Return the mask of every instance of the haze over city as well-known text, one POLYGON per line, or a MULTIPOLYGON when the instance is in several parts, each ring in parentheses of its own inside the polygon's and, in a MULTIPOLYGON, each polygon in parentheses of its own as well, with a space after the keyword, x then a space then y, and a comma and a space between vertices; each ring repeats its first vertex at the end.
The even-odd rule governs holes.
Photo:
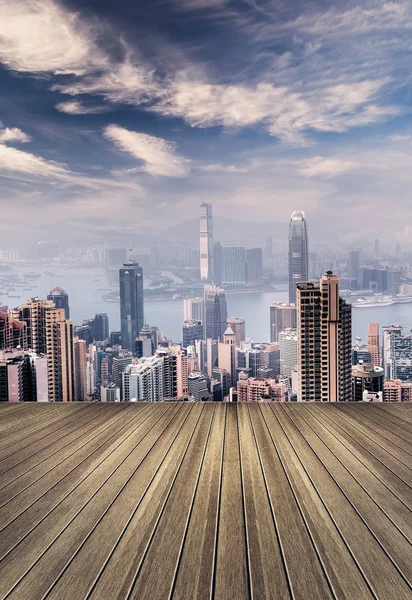
MULTIPOLYGON (((322 236, 341 243, 390 233, 404 235, 405 215, 409 213, 411 144, 410 79, 412 8, 409 2, 365 0, 361 3, 341 1, 332 6, 324 1, 239 0, 142 0, 138 3, 98 1, 0 0, 0 117, 1 237, 7 244, 23 240, 116 241, 126 236, 137 246, 167 236, 170 227, 197 217, 199 201, 213 202, 215 216, 248 224, 251 237, 287 221, 293 208, 304 209, 311 223, 312 243, 322 236)), ((225 232, 236 231, 236 225, 227 221, 225 232)))

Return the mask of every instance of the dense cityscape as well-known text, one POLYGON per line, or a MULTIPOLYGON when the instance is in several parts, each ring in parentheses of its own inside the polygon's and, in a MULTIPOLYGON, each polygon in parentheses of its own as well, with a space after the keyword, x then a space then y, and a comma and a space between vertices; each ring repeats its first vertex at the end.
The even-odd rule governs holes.
POLYGON ((58 257, 63 263, 105 263, 107 282, 102 299, 119 305, 120 329, 110 330, 108 313, 101 312, 77 325, 71 321, 69 295, 58 285, 45 298, 33 297, 15 308, 8 305, 29 290, 41 273, 35 272, 17 273, 12 266, 52 265, 58 250, 57 244, 34 244, 29 248, 11 248, 2 250, 0 321, 0 401, 45 401, 60 402, 83 401, 220 401, 239 402, 262 401, 339 401, 398 402, 412 400, 412 334, 403 335, 403 325, 369 323, 366 344, 352 334, 352 311, 411 302, 412 281, 409 277, 408 253, 402 254, 400 243, 396 243, 392 255, 383 256, 377 239, 374 243, 374 257, 364 257, 359 249, 350 250, 346 259, 340 258, 323 271, 327 257, 310 252, 308 223, 302 210, 293 212, 289 224, 287 257, 274 253, 272 237, 266 239, 264 248, 248 249, 238 244, 223 244, 213 238, 212 204, 202 203, 200 207, 199 248, 152 249, 138 260, 133 249, 111 248, 89 248, 79 255, 69 249, 58 257), (271 303, 267 308, 269 335, 265 341, 248 338, 246 317, 228 313, 228 294, 249 293, 253 304, 253 294, 265 289, 275 290, 286 283, 281 267, 282 259, 287 265, 288 301, 271 303), (145 303, 155 300, 162 302, 171 296, 183 306, 180 340, 169 339, 157 325, 145 322, 145 303), (149 286, 145 285, 146 269, 149 274, 149 286))

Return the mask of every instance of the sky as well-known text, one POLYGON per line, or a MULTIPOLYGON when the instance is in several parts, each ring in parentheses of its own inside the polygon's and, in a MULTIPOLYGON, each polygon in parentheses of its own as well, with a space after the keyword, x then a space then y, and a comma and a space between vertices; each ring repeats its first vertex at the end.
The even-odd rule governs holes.
POLYGON ((137 234, 160 235, 170 227, 197 216, 201 200, 212 203, 215 215, 249 223, 256 229, 261 222, 287 222, 293 210, 304 210, 317 231, 340 240, 396 233, 411 222, 412 128, 411 114, 412 4, 409 0, 380 1, 274 0, 45 0, 0 0, 0 241, 75 240, 99 243, 137 234))

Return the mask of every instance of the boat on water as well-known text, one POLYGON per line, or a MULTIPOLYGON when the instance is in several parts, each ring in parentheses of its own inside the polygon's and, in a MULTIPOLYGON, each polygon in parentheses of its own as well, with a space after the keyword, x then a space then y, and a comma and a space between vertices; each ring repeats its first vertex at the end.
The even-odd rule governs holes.
POLYGON ((355 308, 369 308, 382 307, 389 306, 397 304, 404 304, 412 302, 412 297, 400 296, 380 295, 376 295, 372 298, 360 298, 351 304, 355 308))

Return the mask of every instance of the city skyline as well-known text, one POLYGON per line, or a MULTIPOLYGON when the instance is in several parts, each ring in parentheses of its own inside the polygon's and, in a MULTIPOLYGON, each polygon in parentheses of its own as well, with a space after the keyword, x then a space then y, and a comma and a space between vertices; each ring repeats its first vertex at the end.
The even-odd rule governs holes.
POLYGON ((144 0, 136 7, 127 2, 57 2, 53 0, 11 2, 0 1, 0 55, 0 165, 2 213, 1 236, 12 240, 21 235, 43 240, 50 231, 55 238, 100 240, 134 234, 138 222, 140 235, 155 235, 196 215, 199 199, 214 203, 215 215, 250 224, 255 235, 261 222, 280 223, 288 217, 290 204, 305 210, 314 230, 326 229, 331 238, 357 234, 359 218, 364 222, 363 234, 378 235, 384 218, 386 231, 402 230, 409 203, 409 164, 411 159, 408 78, 410 55, 408 32, 412 22, 412 6, 403 0, 390 3, 377 0, 366 0, 360 6, 344 0, 332 8, 319 1, 299 0, 291 4, 266 0, 260 2, 144 0), (392 198, 397 200, 398 211, 387 211, 392 198))

